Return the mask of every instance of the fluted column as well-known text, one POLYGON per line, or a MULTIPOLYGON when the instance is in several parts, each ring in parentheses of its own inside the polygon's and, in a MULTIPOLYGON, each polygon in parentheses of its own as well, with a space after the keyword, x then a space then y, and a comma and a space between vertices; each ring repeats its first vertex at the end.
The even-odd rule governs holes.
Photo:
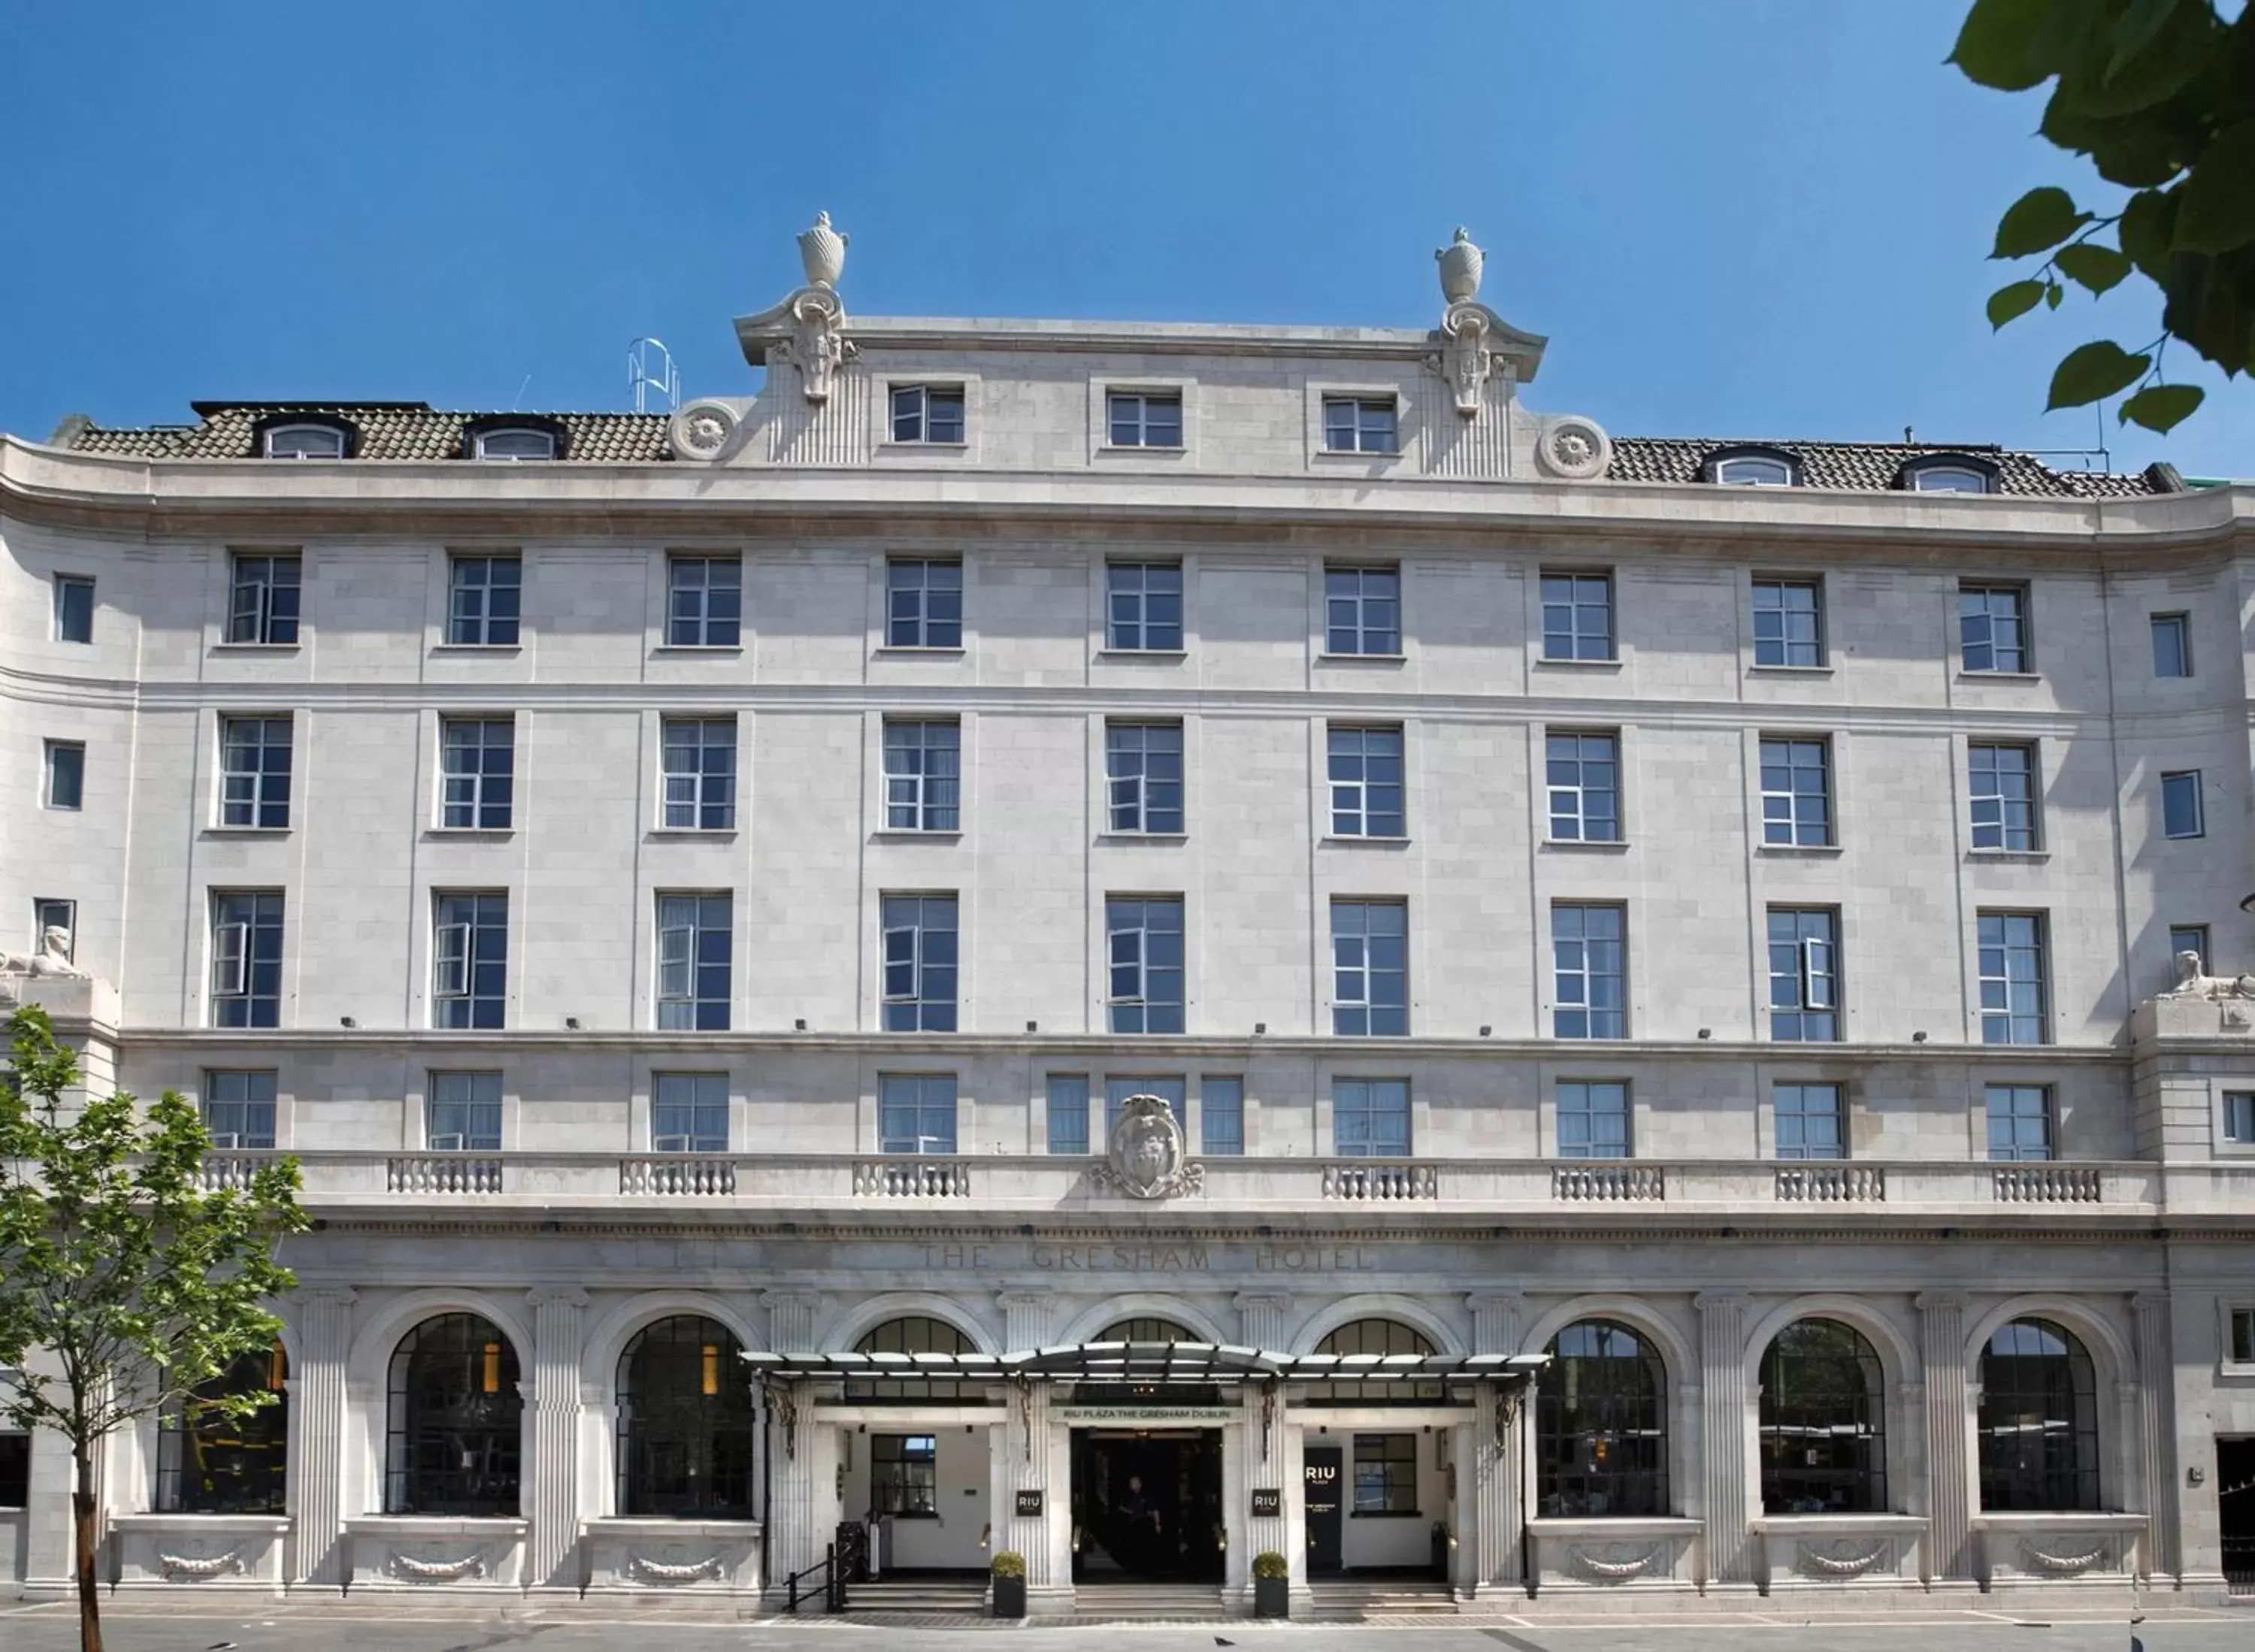
POLYGON ((1970 1543, 1971 1475, 1968 1443, 1969 1387, 1964 1344, 1964 1296, 1928 1291, 1914 1298, 1920 1315, 1928 1464, 1930 1572, 1935 1580, 1971 1581, 1976 1574, 1970 1543))
POLYGON ((289 1376, 291 1508, 294 1512, 294 1584, 342 1587, 342 1473, 347 1417, 346 1369, 355 1294, 348 1288, 304 1290, 291 1298, 299 1355, 289 1376))
POLYGON ((1702 1293, 1695 1299, 1701 1316, 1703 1487, 1708 1585, 1748 1585, 1752 1581, 1746 1433, 1748 1394, 1745 1353, 1746 1296, 1730 1293, 1702 1293))
POLYGON ((1239 1293, 1233 1301, 1240 1314, 1240 1343, 1258 1350, 1284 1352, 1292 1297, 1285 1293, 1239 1293))
MULTIPOLYGON (((1462 1506, 1469 1511, 1473 1557, 1468 1587, 1471 1592, 1523 1590, 1524 1487, 1527 1470, 1525 1448, 1530 1395, 1523 1389, 1506 1391, 1491 1383, 1479 1384, 1472 1427, 1472 1486, 1462 1506)), ((1465 1298, 1472 1318, 1473 1353, 1516 1353, 1524 1301, 1517 1293, 1479 1293, 1465 1298)))
POLYGON ((1053 1294, 1043 1292, 1005 1292, 998 1293, 997 1300, 1005 1316, 1005 1352, 1022 1352, 1045 1346, 1051 1340, 1057 1299, 1053 1294))
POLYGON ((810 1385, 801 1382, 777 1382, 767 1388, 770 1428, 769 1445, 772 1477, 769 1504, 769 1564, 764 1584, 769 1591, 781 1590, 790 1574, 806 1569, 821 1557, 823 1548, 816 1505, 815 1459, 811 1438, 815 1431, 811 1420, 812 1395, 810 1385))
POLYGON ((528 1513, 527 1581, 531 1589, 578 1591, 580 1380, 586 1293, 575 1287, 535 1289, 527 1297, 534 1312, 533 1445, 528 1513))
POLYGON ((2176 1377, 2169 1298, 2161 1293, 2140 1292, 2130 1297, 2136 1325, 2139 1409, 2139 1433, 2142 1508, 2147 1518, 2148 1571, 2153 1578, 2175 1577, 2179 1571, 2177 1473, 2173 1405, 2176 1377))

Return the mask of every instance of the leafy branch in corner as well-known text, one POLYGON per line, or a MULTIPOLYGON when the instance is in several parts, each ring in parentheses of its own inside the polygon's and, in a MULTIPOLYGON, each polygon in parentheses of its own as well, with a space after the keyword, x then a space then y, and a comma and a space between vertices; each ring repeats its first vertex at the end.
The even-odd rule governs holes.
POLYGON ((2199 387, 2166 383, 2160 372, 2165 344, 2178 341, 2231 376, 2255 370, 2255 4, 2226 24, 2215 0, 1975 0, 1949 59, 1976 84, 2013 92, 2056 81, 2039 130, 2057 147, 2089 157, 2103 179, 2133 191, 2119 212, 2105 217, 2081 208, 2064 188, 2033 188, 2006 210, 1999 224, 1992 259, 2046 258, 2033 274, 1999 289, 1986 303, 1992 328, 1999 328, 2040 306, 2057 310, 2070 282, 2100 296, 2136 275, 2161 292, 2161 334, 2140 352, 2103 339, 2070 350, 2054 371, 2046 411, 2090 404, 2137 386, 2118 409, 2119 419, 2164 433, 2194 412, 2205 396, 2199 387))

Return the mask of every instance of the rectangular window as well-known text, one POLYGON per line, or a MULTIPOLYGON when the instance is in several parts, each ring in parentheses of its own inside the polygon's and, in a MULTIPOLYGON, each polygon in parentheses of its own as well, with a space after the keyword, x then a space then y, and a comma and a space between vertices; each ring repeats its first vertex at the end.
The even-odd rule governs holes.
POLYGON ((1178 1125, 1186 1122, 1186 1079, 1181 1075, 1128 1074, 1108 1077, 1106 1083, 1106 1107, 1104 1126, 1106 1143, 1123 1114, 1125 1101, 1135 1095, 1151 1095, 1164 1100, 1178 1125))
POLYGON ((1323 401, 1325 451, 1388 454, 1398 452, 1397 403, 1392 398, 1373 397, 1326 397, 1323 401))
POLYGON ((215 1027, 259 1029, 278 1027, 285 898, 280 891, 213 890, 211 896, 212 931, 210 981, 211 1023, 215 1027))
POLYGON ((1183 728, 1179 722, 1135 722, 1107 721, 1106 731, 1110 831, 1115 833, 1177 834, 1184 832, 1183 728))
POLYGON ((514 727, 511 718, 444 718, 441 724, 443 796, 441 825, 447 829, 504 830, 512 825, 514 727))
POLYGON ((1338 1079, 1333 1080, 1334 1155, 1344 1157, 1402 1157, 1410 1153, 1409 1081, 1406 1079, 1338 1079))
POLYGON ((1115 562, 1106 564, 1106 648, 1120 651, 1180 651, 1184 646, 1183 569, 1178 563, 1115 562))
POLYGON ((1244 1152, 1243 1080, 1240 1078, 1205 1076, 1201 1080, 1201 1151, 1207 1156, 1241 1156, 1244 1152))
POLYGON ((1630 1086, 1623 1081, 1560 1080, 1556 1087, 1556 1156, 1564 1158, 1624 1159, 1631 1156, 1630 1086))
POLYGON ((497 1029, 504 1027, 507 984, 508 896, 504 892, 439 892, 434 893, 432 1025, 442 1030, 497 1029))
POLYGON ((82 742, 49 740, 45 742, 45 787, 46 805, 49 809, 75 811, 82 809, 86 748, 82 742))
POLYGON ((1826 740, 1763 737, 1759 743, 1765 844, 1774 846, 1823 847, 1832 843, 1832 824, 1830 795, 1829 743, 1826 740))
POLYGON ((910 1518, 937 1518, 936 1436, 929 1435, 875 1434, 869 1435, 871 1510, 877 1515, 910 1518))
POLYGON ((2173 969, 2176 955, 2187 952, 2194 953, 2200 961, 2200 974, 2209 974, 2209 964, 2211 954, 2209 929, 2206 924, 2171 926, 2168 931, 2170 957, 2173 969))
POLYGON ((1353 1515, 1416 1515, 1418 1512, 1416 1433, 1356 1434, 1353 1438, 1353 1515))
POLYGON ((1051 1075, 1047 1081, 1047 1106, 1048 1152, 1053 1156, 1082 1156, 1090 1153, 1089 1123, 1090 1114, 1090 1084, 1085 1075, 1051 1075))
POLYGON ((432 1151, 500 1152, 502 1145, 502 1075, 495 1072, 433 1072, 430 1075, 430 1088, 426 1106, 426 1146, 432 1151))
POLYGON ((880 1077, 880 1151, 890 1154, 953 1155, 957 1149, 957 1083, 953 1074, 891 1074, 880 1077))
POLYGON ((2036 752, 2033 745, 1969 742, 1969 791, 1973 848, 2034 852, 2041 847, 2035 787, 2036 752))
POLYGON ((0 1425, 0 1508, 22 1508, 28 1506, 31 1462, 31 1438, 28 1433, 4 1431, 4 1425, 0 1425))
POLYGON ((1554 1036, 1563 1038, 1619 1038, 1626 1036, 1625 954, 1625 910, 1619 905, 1557 903, 1552 906, 1554 965, 1554 1036))
POLYGON ((656 1153, 717 1153, 729 1150, 729 1097, 727 1075, 716 1072, 653 1074, 651 1147, 656 1153))
POLYGON ((1114 446, 1180 448, 1183 444, 1183 402, 1180 393, 1111 391, 1107 398, 1109 443, 1114 446))
POLYGON ((741 646, 741 558, 677 555, 670 557, 666 642, 671 647, 735 648, 741 646))
POLYGON ((227 827, 285 828, 289 824, 292 721, 287 715, 274 717, 223 716, 220 721, 221 785, 220 824, 227 827))
POLYGON ((1401 654, 1401 594, 1399 569, 1388 567, 1331 566, 1325 570, 1326 617, 1326 652, 1338 656, 1394 657, 1401 654))
POLYGON ((225 1149, 272 1149, 276 1144, 277 1076, 273 1071, 216 1071, 206 1072, 202 1120, 214 1148, 225 1149))
POLYGON ((1619 842, 1619 737, 1612 733, 1550 733, 1546 735, 1546 776, 1549 800, 1549 837, 1557 841, 1619 842))
POLYGON ((1185 1000, 1184 903, 1180 897, 1113 897, 1107 899, 1109 1018, 1113 1033, 1178 1034, 1184 1032, 1185 1000))
POLYGON ((226 639, 229 643, 294 646, 299 640, 301 584, 301 558, 296 554, 236 554, 232 558, 229 610, 226 639))
POLYGON ((1604 573, 1544 573, 1541 579, 1543 633, 1542 658, 1556 661, 1610 661, 1616 658, 1612 575, 1604 573))
POLYGON ((514 555, 456 555, 451 560, 447 643, 455 646, 511 646, 518 644, 522 573, 521 559, 514 555))
POLYGON ((2151 635, 2154 676, 2159 678, 2188 678, 2194 675, 2189 637, 2189 615, 2181 613, 2153 615, 2151 618, 2151 635))
POLYGON ((95 607, 95 582, 92 578, 57 574, 53 582, 53 620, 56 640, 67 643, 90 643, 95 607))
POLYGON ((959 561, 922 559, 891 559, 887 565, 887 647, 959 650, 962 647, 964 599, 963 566, 959 561))
POLYGON ((882 1028, 889 1031, 952 1031, 958 1030, 959 904, 954 895, 938 896, 885 896, 882 901, 882 1028))
POLYGON ((1841 1086, 1829 1083, 1777 1084, 1773 1089, 1774 1156, 1780 1160, 1836 1160, 1846 1157, 1846 1136, 1841 1086))
POLYGON ((668 717, 662 719, 663 822, 667 830, 721 831, 735 827, 737 724, 734 716, 699 718, 668 717))
POLYGON ((730 1025, 733 932, 733 896, 724 893, 661 893, 657 896, 657 1028, 662 1030, 727 1030, 730 1025))
POLYGON ((1407 988, 1407 904, 1401 901, 1335 898, 1331 904, 1334 974, 1334 1034, 1350 1037, 1405 1036, 1409 1032, 1407 988))
POLYGON ((2202 793, 2202 777, 2199 770, 2164 773, 2160 778, 2164 833, 2168 839, 2196 839, 2204 835, 2204 818, 2202 793))
POLYGON ((2240 1145, 2255 1145, 2255 1092, 2225 1093, 2223 1098, 2224 1139, 2229 1142, 2240 1145))
POLYGON ((1962 584, 1959 599, 1962 668, 1968 672, 2026 673, 2032 669, 2027 620, 2027 588, 2020 584, 1962 584))
POLYGON ((891 439, 893 442, 962 446, 966 439, 965 390, 961 385, 896 385, 890 391, 891 439))
POLYGON ((1327 731, 1331 835, 1338 837, 1400 838, 1405 834, 1404 734, 1400 728, 1345 728, 1332 725, 1327 731))
MULTIPOLYGON (((2230 1355, 2232 1362, 2242 1364, 2255 1363, 2255 1309, 2237 1308, 2230 1311, 2230 1355)), ((6 1501, 4 1495, 0 1495, 0 1503, 6 1501)))
POLYGON ((1984 1043, 2029 1044, 2048 1043, 2045 924, 2041 914, 1982 912, 1978 917, 1982 1038, 1984 1043))
POLYGON ((959 831, 959 726, 955 721, 889 719, 884 722, 884 765, 889 831, 959 831))
POLYGON ((1753 620, 1755 665, 1772 667, 1822 667, 1825 663, 1822 581, 1812 579, 1757 578, 1753 584, 1753 620))
POLYGON ((66 961, 74 962, 76 943, 78 937, 74 900, 40 897, 34 899, 34 921, 32 936, 32 953, 36 954, 44 948, 49 929, 58 929, 63 931, 63 956, 66 961))
POLYGON ((1770 908, 1767 916, 1771 1038, 1779 1041, 1837 1041, 1840 1005, 1837 944, 1838 916, 1830 909, 1770 908))
POLYGON ((1989 1158, 1993 1161, 2045 1161, 2053 1158, 2052 1097, 2048 1086, 1986 1086, 1985 1102, 1989 1158))

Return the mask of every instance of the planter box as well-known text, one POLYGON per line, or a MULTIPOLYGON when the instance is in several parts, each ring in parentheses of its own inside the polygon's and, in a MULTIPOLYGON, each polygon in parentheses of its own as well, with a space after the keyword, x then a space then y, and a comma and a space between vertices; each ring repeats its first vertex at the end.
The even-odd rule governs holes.
POLYGON ((126 1589, 191 1586, 221 1592, 241 1590, 279 1595, 285 1589, 285 1557, 292 1521, 285 1515, 132 1513, 112 1515, 109 1523, 117 1557, 117 1587, 126 1589))
POLYGON ((992 1577, 992 1616, 1000 1619, 1023 1619, 1026 1614, 1026 1580, 1022 1578, 998 1576, 992 1577))
POLYGON ((601 1518, 582 1522, 589 1568, 588 1595, 756 1595, 761 1589, 760 1560, 761 1523, 754 1521, 645 1518, 601 1518))
POLYGON ((1289 1579, 1286 1578, 1256 1578, 1253 1580, 1254 1594, 1254 1615, 1259 1619, 1285 1619, 1289 1617, 1289 1579))
POLYGON ((521 1517, 479 1517, 385 1515, 349 1517, 343 1522, 349 1547, 348 1591, 451 1592, 485 1596, 523 1590, 525 1537, 530 1522, 521 1517))

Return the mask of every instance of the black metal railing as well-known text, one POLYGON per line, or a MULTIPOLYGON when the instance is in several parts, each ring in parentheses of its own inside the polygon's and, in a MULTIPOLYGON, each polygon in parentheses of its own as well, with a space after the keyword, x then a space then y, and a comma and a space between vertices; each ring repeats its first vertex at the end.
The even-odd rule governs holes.
POLYGON ((814 1596, 811 1585, 803 1586, 804 1581, 820 1573, 822 1608, 825 1613, 843 1613, 847 1609, 846 1579, 838 1561, 837 1547, 834 1543, 825 1545, 824 1559, 815 1564, 790 1574, 786 1580, 786 1612, 795 1614, 803 1598, 811 1602, 814 1596))

